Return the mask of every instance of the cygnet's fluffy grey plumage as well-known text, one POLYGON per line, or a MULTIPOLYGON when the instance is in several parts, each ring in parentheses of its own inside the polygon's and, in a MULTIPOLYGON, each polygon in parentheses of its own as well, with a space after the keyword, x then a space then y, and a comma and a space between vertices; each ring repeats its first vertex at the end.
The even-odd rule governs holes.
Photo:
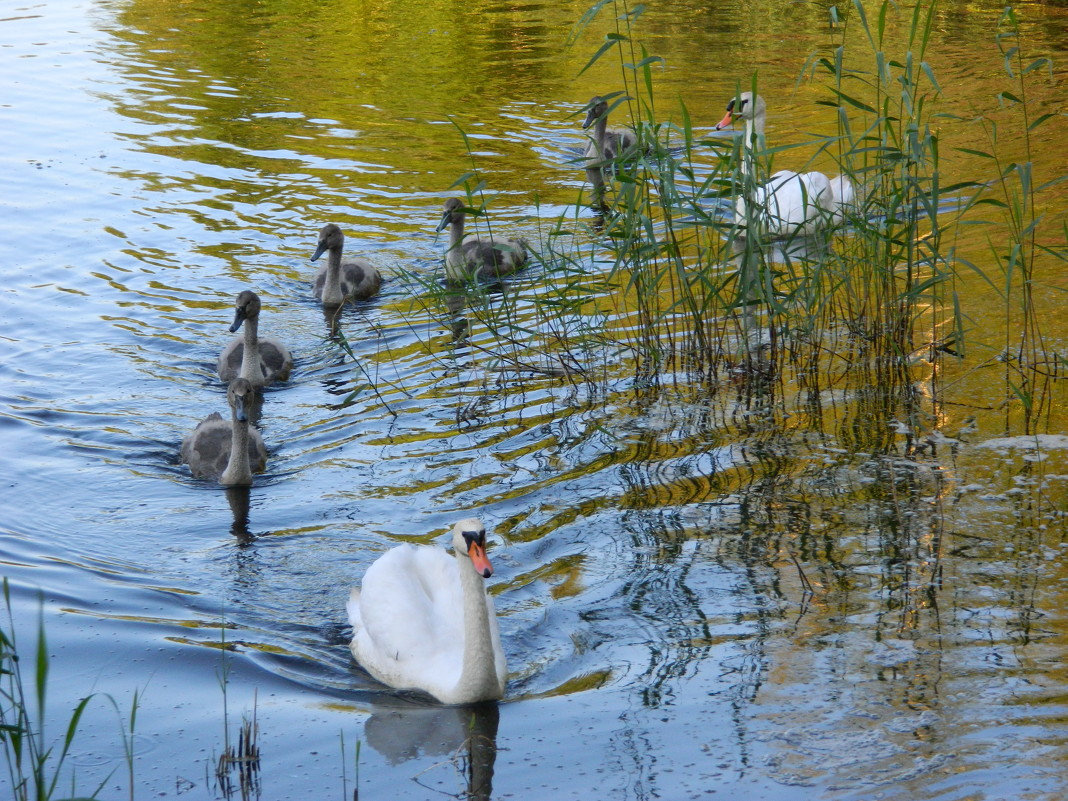
POLYGON ((584 153, 588 168, 606 161, 612 161, 620 154, 637 146, 637 137, 633 130, 622 128, 607 128, 609 103, 598 95, 589 101, 587 115, 582 128, 586 130, 593 126, 594 130, 591 140, 587 145, 584 153))
POLYGON ((449 229, 449 244, 446 254, 446 276, 449 281, 461 282, 471 275, 479 279, 496 278, 514 273, 524 265, 528 257, 526 241, 521 238, 507 239, 490 236, 480 237, 477 233, 464 237, 465 205, 457 198, 450 198, 445 202, 442 217, 437 230, 449 229))
POLYGON ((344 234, 336 224, 330 223, 321 228, 317 248, 310 260, 315 261, 325 252, 329 252, 327 263, 317 273, 313 286, 314 296, 326 306, 341 306, 348 300, 366 300, 377 294, 381 285, 381 276, 377 268, 366 259, 358 258, 343 261, 344 234))
POLYGON ((229 331, 234 332, 244 324, 243 336, 234 339, 223 351, 218 359, 217 372, 223 381, 229 382, 238 377, 246 378, 254 387, 259 388, 275 381, 285 381, 289 376, 293 362, 291 354, 284 344, 273 338, 259 338, 258 327, 261 304, 259 296, 250 290, 244 290, 237 296, 235 304, 235 317, 229 331))
POLYGON ((231 410, 230 420, 225 419, 217 412, 202 420, 190 435, 183 440, 180 451, 182 462, 189 465, 195 477, 218 480, 224 486, 251 486, 253 472, 261 472, 266 466, 266 449, 260 433, 249 424, 248 407, 254 400, 256 392, 249 381, 237 377, 229 384, 227 397, 231 410))

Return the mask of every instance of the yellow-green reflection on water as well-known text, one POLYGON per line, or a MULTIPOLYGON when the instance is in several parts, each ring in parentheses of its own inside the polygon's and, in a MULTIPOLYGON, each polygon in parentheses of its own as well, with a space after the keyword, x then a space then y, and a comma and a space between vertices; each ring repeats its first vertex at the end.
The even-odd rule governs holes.
MULTIPOLYGON (((582 192, 580 108, 594 94, 625 88, 614 55, 579 74, 620 11, 610 7, 568 48, 585 3, 115 2, 92 8, 94 76, 67 99, 86 115, 84 135, 12 127, 14 194, 0 223, 12 310, 5 333, 4 380, 5 565, 57 597, 59 660, 78 664, 62 687, 118 691, 152 674, 143 731, 158 733, 160 758, 139 768, 157 793, 190 765, 187 730, 215 737, 219 637, 189 638, 187 628, 235 628, 233 695, 264 685, 261 719, 273 746, 264 768, 269 789, 334 792, 335 732, 371 743, 369 712, 386 693, 351 664, 343 606, 348 588, 376 555, 396 542, 432 542, 459 513, 476 510, 490 522, 496 601, 514 675, 501 715, 495 786, 508 797, 690 797, 715 789, 765 798, 970 798, 979 793, 1057 798, 1063 772, 1063 451, 1031 455, 976 448, 1002 421, 981 359, 1001 351, 1003 306, 983 280, 963 277, 956 289, 968 301, 975 351, 941 378, 965 405, 938 407, 926 425, 953 437, 981 417, 954 445, 900 430, 900 398, 878 390, 878 373, 846 369, 854 342, 829 357, 836 380, 814 385, 795 375, 775 385, 736 372, 695 380, 680 357, 655 385, 615 339, 640 339, 642 307, 625 271, 607 281, 605 255, 583 228, 593 215, 571 206, 582 192), (265 325, 299 354, 293 381, 266 394, 261 424, 272 451, 268 472, 237 501, 189 478, 173 458, 177 441, 221 400, 211 365, 227 333, 234 292, 252 284, 264 295, 265 325), (544 308, 563 301, 559 274, 536 265, 500 290, 465 297, 469 341, 459 341, 449 324, 461 312, 436 298, 444 242, 433 230, 452 182, 475 167, 494 193, 492 224, 547 247, 557 214, 574 223, 562 249, 582 256, 566 278, 591 301, 562 325, 544 308), (389 276, 381 298, 340 316, 349 351, 308 295, 316 230, 330 219, 346 228, 347 251, 375 256, 389 276), (55 167, 28 168, 44 142, 55 167)), ((827 3, 678 3, 652 4, 634 26, 637 37, 666 62, 652 70, 658 119, 679 120, 682 100, 703 137, 755 69, 774 110, 768 137, 782 146, 835 131, 823 86, 794 80, 809 56, 863 40, 851 7, 838 9, 846 28, 829 26, 827 3)), ((990 175, 987 161, 955 148, 986 149, 979 112, 1018 132, 1019 118, 992 99, 1006 84, 992 36, 1000 4, 943 3, 928 58, 946 91, 937 106, 967 119, 939 118, 945 183, 990 175)), ((443 739, 429 726, 409 751, 364 749, 367 797, 426 797, 405 783, 443 739)), ((1063 8, 1024 5, 1026 44, 1036 54, 1065 53, 1063 8)), ((1043 180, 1064 172, 1062 119, 1035 131, 1034 160, 1043 180)), ((1058 263, 1039 260, 1051 346, 1060 339, 1058 263)), ((983 265, 990 228, 955 228, 952 244, 983 265)), ((1037 108, 1057 107, 1064 90, 1059 75, 1034 81, 1037 108)), ((891 19, 889 51, 901 51, 908 9, 891 19)), ((1060 184, 1038 198, 1052 216, 1067 207, 1060 184)), ((11 105, 47 121, 55 108, 21 100, 11 105)), ((781 166, 801 167, 812 148, 782 151, 781 166)), ((912 375, 927 392, 934 372, 920 357, 912 375)), ((427 705, 402 693, 397 720, 427 705)), ((48 29, 28 41, 60 40, 66 52, 80 46, 48 29)), ((697 146, 700 170, 714 163, 711 145, 697 146)), ((1004 158, 1019 158, 1018 137, 1007 136, 1004 158)), ((1061 396, 1046 423, 1062 427, 1061 396)), ((690 334, 681 320, 670 333, 682 344, 690 334)))

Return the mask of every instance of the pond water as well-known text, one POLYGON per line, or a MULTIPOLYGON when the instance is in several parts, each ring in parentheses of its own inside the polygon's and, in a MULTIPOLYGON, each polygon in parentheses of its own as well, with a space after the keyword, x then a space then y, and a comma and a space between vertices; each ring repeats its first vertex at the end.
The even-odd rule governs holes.
MULTIPOLYGON (((1068 571, 1064 521, 1068 447, 1062 439, 994 439, 997 424, 968 408, 948 414, 944 431, 961 439, 915 455, 861 392, 841 395, 828 428, 785 432, 746 422, 745 402, 698 386, 645 387, 624 361, 604 365, 604 380, 583 383, 501 362, 488 330, 473 322, 470 344, 456 343, 435 292, 445 242, 434 230, 454 181, 475 166, 495 193, 493 224, 543 243, 557 213, 584 218, 580 110, 592 95, 622 89, 618 66, 606 59, 581 72, 615 18, 609 9, 567 47, 587 4, 276 2, 64 2, 9 3, 0 15, 0 270, 4 278, 0 348, 0 565, 10 581, 19 645, 30 655, 40 612, 52 656, 46 732, 58 736, 77 699, 94 692, 68 763, 84 793, 103 782, 103 796, 222 798, 214 765, 244 716, 256 715, 263 799, 350 797, 420 799, 444 795, 503 798, 1054 799, 1068 794, 1068 571), (344 604, 349 589, 378 554, 400 542, 432 542, 470 513, 489 525, 495 598, 511 677, 502 704, 455 710, 382 687, 351 661, 344 604), (176 457, 181 438, 226 399, 214 370, 239 290, 253 287, 265 302, 261 330, 286 342, 297 360, 290 381, 267 389, 259 422, 271 458, 250 491, 228 491, 192 478, 176 457), (346 229, 348 251, 374 258, 388 278, 380 298, 343 312, 340 341, 309 291, 318 227, 330 220, 346 229)), ((778 99, 768 136, 828 128, 818 84, 794 82, 809 55, 835 45, 824 4, 677 2, 653 5, 634 30, 665 63, 653 76, 667 116, 684 101, 699 132, 708 136, 738 84, 758 70, 765 95, 778 99)), ((994 41, 999 3, 943 3, 930 58, 957 113, 994 112, 1002 65, 994 41)), ((1056 2, 1020 5, 1028 48, 1068 64, 1068 12, 1056 2)), ((1035 133, 1035 161, 1049 177, 1068 173, 1061 120, 1035 133)), ((535 292, 548 280, 536 264, 504 291, 535 292)), ((1035 91, 1063 104, 1064 81, 1054 76, 1035 91)), ((978 134, 961 124, 957 142, 967 149, 978 134)))

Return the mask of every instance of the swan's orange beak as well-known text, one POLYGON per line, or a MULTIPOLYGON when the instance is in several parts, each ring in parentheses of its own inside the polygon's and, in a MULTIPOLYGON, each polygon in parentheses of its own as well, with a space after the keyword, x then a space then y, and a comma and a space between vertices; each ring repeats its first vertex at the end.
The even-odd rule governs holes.
POLYGON ((485 578, 489 578, 492 574, 492 567, 484 550, 476 541, 472 541, 469 546, 468 554, 477 572, 485 578))
POLYGON ((733 119, 733 110, 728 110, 722 120, 716 125, 714 129, 718 131, 723 129, 732 125, 733 119))

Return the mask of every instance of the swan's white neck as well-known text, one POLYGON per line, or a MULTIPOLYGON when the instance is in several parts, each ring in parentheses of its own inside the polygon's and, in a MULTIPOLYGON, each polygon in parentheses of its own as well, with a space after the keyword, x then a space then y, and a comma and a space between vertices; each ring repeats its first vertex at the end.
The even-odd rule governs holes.
POLYGON ((328 249, 327 263, 322 294, 322 303, 329 305, 341 305, 345 300, 341 286, 341 274, 342 248, 336 246, 328 249))
MULTIPOLYGON (((457 282, 463 282, 465 275, 466 261, 462 246, 464 226, 464 217, 454 214, 449 225, 449 245, 446 256, 446 275, 449 280, 457 282)), ((470 566, 470 560, 465 557, 461 557, 470 566)))
POLYGON ((496 698, 501 696, 503 690, 496 672, 496 664, 486 594, 485 581, 476 571, 469 557, 458 551, 455 556, 458 562, 463 599, 464 633, 463 665, 460 678, 454 692, 456 696, 466 698, 496 698))
POLYGON ((258 317, 245 318, 243 325, 244 331, 243 351, 240 377, 250 381, 254 386, 261 383, 263 379, 261 361, 258 344, 258 317))
POLYGON ((238 421, 235 414, 232 418, 232 436, 230 456, 227 466, 220 478, 220 483, 225 486, 248 485, 252 483, 252 474, 248 451, 249 433, 249 421, 238 421))
POLYGON ((761 152, 766 149, 765 138, 765 114, 760 113, 751 118, 746 118, 743 142, 743 156, 742 165, 744 174, 748 176, 754 176, 754 160, 756 152, 761 152))

